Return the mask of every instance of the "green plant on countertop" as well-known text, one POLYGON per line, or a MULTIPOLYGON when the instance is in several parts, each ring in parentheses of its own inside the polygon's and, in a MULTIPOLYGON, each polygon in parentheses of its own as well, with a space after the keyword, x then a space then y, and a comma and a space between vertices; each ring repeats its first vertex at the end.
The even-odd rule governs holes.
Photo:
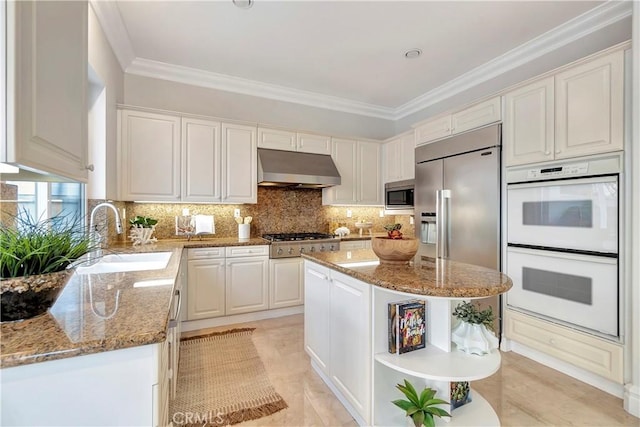
POLYGON ((74 261, 94 249, 81 219, 70 215, 58 215, 48 219, 40 220, 35 220, 29 212, 25 210, 19 215, 14 217, 14 225, 0 224, 0 278, 4 279, 42 274, 52 273, 64 270, 74 261))
POLYGON ((137 216, 129 220, 129 224, 134 227, 139 228, 151 228, 157 224, 158 220, 149 217, 137 216))
POLYGON ((402 224, 397 223, 393 224, 388 224, 384 226, 384 227, 388 234, 388 237, 392 239, 400 239, 402 238, 402 234, 400 231, 401 227, 402 229, 402 224))
POLYGON ((449 403, 441 399, 435 398, 436 391, 430 388, 425 388, 419 395, 414 387, 409 381, 405 379, 403 385, 398 383, 395 387, 402 392, 408 400, 400 399, 391 402, 406 412, 406 416, 411 417, 415 427, 420 427, 422 426, 431 427, 435 426, 434 416, 439 417, 452 417, 449 413, 434 405, 447 404, 449 403))
POLYGON ((487 309, 480 311, 478 306, 470 302, 463 302, 456 306, 453 312, 453 315, 462 321, 472 324, 482 324, 490 330, 493 331, 493 324, 495 316, 490 305, 487 309))

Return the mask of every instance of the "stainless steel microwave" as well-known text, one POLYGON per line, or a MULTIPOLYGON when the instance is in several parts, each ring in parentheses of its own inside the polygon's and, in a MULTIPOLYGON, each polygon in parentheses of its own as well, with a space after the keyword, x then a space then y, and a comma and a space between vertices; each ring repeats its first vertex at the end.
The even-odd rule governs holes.
POLYGON ((402 211, 413 214, 414 202, 414 190, 415 180, 405 180, 385 184, 385 210, 395 212, 402 211))

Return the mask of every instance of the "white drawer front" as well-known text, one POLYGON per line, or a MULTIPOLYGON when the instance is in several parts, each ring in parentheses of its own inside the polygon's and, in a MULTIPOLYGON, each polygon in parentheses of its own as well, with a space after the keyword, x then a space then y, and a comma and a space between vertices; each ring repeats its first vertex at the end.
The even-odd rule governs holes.
POLYGON ((269 245, 256 245, 254 246, 235 246, 226 248, 226 257, 229 258, 237 257, 256 256, 269 256, 269 245))
POLYGON ((188 259, 193 259, 216 258, 225 258, 225 247, 212 247, 210 248, 192 248, 188 249, 188 259))
POLYGON ((623 347, 620 345, 541 320, 512 310, 506 310, 506 337, 518 342, 606 378, 621 384, 623 383, 623 347))

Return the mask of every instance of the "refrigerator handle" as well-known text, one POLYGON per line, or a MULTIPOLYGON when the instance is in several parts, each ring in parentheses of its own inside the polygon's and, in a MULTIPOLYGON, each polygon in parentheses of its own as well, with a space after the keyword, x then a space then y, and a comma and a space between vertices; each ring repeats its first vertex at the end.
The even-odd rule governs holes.
POLYGON ((445 190, 436 190, 437 231, 436 254, 437 258, 449 259, 450 230, 450 205, 451 191, 446 189, 445 190))

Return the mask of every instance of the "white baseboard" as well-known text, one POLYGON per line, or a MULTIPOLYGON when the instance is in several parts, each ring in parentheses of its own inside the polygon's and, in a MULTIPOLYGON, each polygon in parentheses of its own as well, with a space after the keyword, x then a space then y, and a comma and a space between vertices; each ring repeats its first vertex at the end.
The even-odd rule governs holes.
POLYGON ((304 305, 291 307, 247 313, 201 320, 183 321, 181 325, 181 330, 184 332, 221 326, 255 321, 292 315, 296 314, 300 314, 304 312, 304 305))
POLYGON ((636 417, 640 418, 640 386, 631 384, 627 384, 625 387, 624 396, 624 408, 627 412, 636 417))
MULTIPOLYGON (((522 355, 535 361, 572 377, 588 384, 617 397, 622 399, 625 394, 624 386, 582 369, 522 344, 512 340, 504 340, 508 343, 503 342, 502 349, 508 349, 516 353, 522 355)), ((636 400, 639 395, 636 393, 636 400)))

